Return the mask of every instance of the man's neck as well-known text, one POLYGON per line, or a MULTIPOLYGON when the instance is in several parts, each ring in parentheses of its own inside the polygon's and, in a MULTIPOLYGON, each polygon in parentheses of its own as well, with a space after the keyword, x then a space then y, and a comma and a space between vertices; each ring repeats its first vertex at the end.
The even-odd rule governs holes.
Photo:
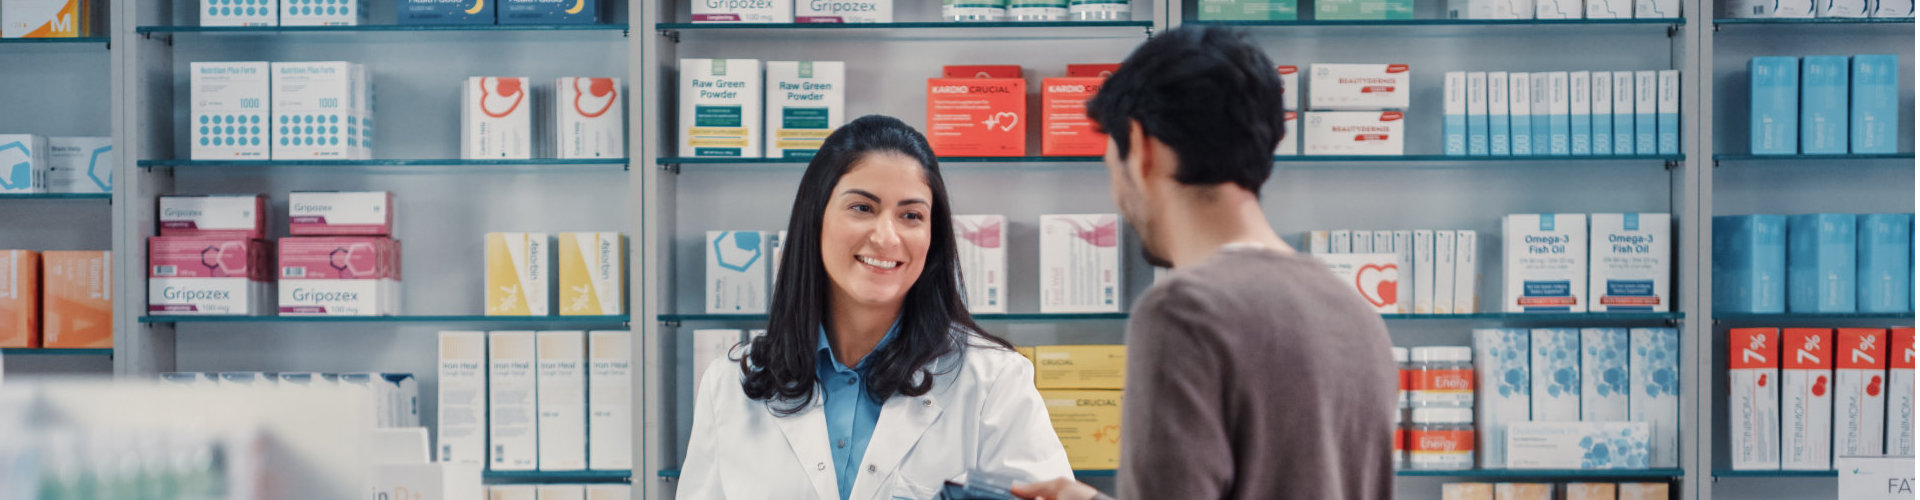
POLYGON ((1166 242, 1166 258, 1177 267, 1186 267, 1205 260, 1225 246, 1232 244, 1254 245, 1283 253, 1295 252, 1274 231, 1264 214, 1258 198, 1250 192, 1233 187, 1221 186, 1204 196, 1200 193, 1184 192, 1177 195, 1185 198, 1185 202, 1171 205, 1157 224, 1161 242, 1166 242))

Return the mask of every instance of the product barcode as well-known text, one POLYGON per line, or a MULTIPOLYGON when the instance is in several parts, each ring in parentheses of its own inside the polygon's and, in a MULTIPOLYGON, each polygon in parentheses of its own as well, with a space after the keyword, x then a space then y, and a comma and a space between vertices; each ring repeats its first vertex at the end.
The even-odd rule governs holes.
POLYGON ((298 278, 303 278, 305 274, 305 267, 286 267, 282 269, 283 277, 298 278))
POLYGON ((174 276, 177 272, 176 266, 170 265, 159 265, 154 267, 154 274, 158 276, 174 276))

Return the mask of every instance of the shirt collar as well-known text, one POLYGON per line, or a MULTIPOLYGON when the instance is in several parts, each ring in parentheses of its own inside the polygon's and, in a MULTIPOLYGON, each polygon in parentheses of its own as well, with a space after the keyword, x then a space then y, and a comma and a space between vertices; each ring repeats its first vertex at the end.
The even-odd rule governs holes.
POLYGON ((877 353, 887 346, 896 335, 900 327, 900 319, 897 317, 886 333, 870 352, 868 356, 864 357, 856 366, 850 369, 841 364, 834 355, 829 337, 823 325, 819 328, 818 340, 816 349, 820 356, 823 367, 830 366, 834 372, 846 372, 862 370, 869 365, 869 361, 873 358, 872 353, 877 353))

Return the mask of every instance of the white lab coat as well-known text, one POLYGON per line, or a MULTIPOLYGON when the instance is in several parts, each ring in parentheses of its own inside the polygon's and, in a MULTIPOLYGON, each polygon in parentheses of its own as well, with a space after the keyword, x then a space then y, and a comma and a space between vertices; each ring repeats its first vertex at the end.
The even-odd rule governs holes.
MULTIPOLYGON (((933 499, 945 481, 976 471, 1028 482, 1070 476, 1072 471, 1034 382, 1032 364, 1018 353, 998 348, 971 346, 935 363, 940 368, 958 367, 937 375, 932 390, 920 397, 894 396, 885 401, 849 497, 854 500, 933 499)), ((840 499, 820 393, 797 414, 777 417, 768 401, 755 401, 744 396, 737 363, 723 358, 712 361, 697 391, 692 434, 675 497, 682 499, 840 499)))

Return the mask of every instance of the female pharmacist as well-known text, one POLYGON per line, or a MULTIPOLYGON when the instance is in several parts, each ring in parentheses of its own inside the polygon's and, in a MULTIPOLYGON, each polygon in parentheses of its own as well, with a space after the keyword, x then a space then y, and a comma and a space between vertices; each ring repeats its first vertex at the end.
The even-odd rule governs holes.
POLYGON ((677 497, 697 499, 817 498, 822 500, 932 498, 946 480, 979 473, 1022 482, 1068 475, 1072 471, 1032 379, 1032 366, 1005 341, 984 332, 969 316, 959 289, 957 251, 947 193, 930 145, 918 131, 892 117, 866 116, 851 122, 829 135, 801 178, 775 280, 767 333, 711 363, 697 390, 692 434, 677 497))

